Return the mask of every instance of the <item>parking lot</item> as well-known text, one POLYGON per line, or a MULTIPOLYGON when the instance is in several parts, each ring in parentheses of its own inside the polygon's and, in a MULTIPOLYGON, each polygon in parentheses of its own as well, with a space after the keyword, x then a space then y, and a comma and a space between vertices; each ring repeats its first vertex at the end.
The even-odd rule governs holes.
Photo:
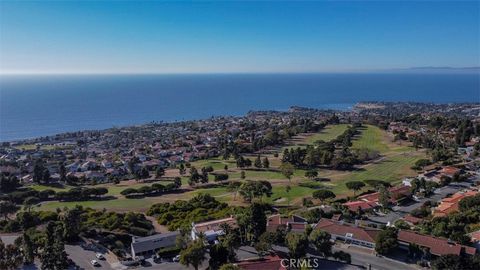
POLYGON ((80 269, 99 269, 97 268, 106 269, 113 269, 110 264, 107 260, 100 260, 95 257, 96 252, 92 250, 85 249, 80 245, 65 245, 65 249, 68 255, 76 264, 80 269), (100 263, 100 267, 95 267, 91 264, 91 260, 96 260, 100 263))

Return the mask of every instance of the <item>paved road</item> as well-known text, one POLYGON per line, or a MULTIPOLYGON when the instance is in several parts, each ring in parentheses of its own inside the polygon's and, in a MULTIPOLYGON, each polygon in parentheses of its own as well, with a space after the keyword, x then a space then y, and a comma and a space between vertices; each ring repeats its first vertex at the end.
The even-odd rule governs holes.
POLYGON ((369 250, 365 248, 357 247, 350 247, 347 245, 336 245, 332 248, 335 252, 340 250, 351 254, 352 264, 364 267, 368 270, 368 265, 371 265, 371 269, 376 270, 387 270, 391 269, 400 270, 408 270, 419 269, 414 265, 410 265, 397 261, 382 257, 378 257, 374 255, 372 250, 369 250))

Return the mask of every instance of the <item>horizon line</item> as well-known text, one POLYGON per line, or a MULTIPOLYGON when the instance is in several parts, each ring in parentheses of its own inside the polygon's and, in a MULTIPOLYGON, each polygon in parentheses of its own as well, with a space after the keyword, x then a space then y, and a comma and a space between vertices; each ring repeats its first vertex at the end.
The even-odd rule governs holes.
POLYGON ((397 68, 379 69, 362 69, 340 70, 329 70, 307 71, 246 71, 224 72, 219 71, 203 72, 166 72, 144 71, 146 72, 138 71, 129 71, 107 72, 100 71, 96 72, 89 72, 85 71, 71 72, 51 71, 53 72, 9 71, 0 71, 0 76, 38 76, 61 75, 219 75, 264 74, 328 74, 351 73, 376 73, 407 72, 441 72, 480 72, 480 66, 461 67, 439 66, 420 66, 418 67, 397 68))

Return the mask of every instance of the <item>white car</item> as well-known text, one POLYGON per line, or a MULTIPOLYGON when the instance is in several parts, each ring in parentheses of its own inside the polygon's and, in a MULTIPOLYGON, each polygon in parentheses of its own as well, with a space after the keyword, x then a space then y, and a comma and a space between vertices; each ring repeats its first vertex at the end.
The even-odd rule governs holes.
POLYGON ((103 260, 106 258, 102 255, 104 254, 99 253, 95 253, 97 254, 95 255, 97 259, 103 260))
POLYGON ((91 260, 91 264, 96 267, 101 266, 99 262, 95 260, 91 260))
POLYGON ((179 262, 180 260, 180 255, 178 255, 174 257, 173 260, 175 262, 179 262))

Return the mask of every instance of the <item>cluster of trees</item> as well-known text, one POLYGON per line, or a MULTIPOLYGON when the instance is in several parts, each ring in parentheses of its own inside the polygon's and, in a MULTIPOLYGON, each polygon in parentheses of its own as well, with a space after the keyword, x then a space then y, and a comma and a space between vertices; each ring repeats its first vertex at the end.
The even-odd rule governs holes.
POLYGON ((480 269, 480 256, 476 255, 467 257, 466 256, 450 255, 442 255, 432 261, 431 265, 432 269, 437 270, 449 269, 452 270, 473 270, 480 269))
MULTIPOLYGON (((110 232, 115 232, 135 235, 138 236, 146 236, 152 234, 153 230, 153 226, 150 221, 146 219, 145 214, 130 212, 124 213, 100 211, 88 208, 87 209, 77 208, 81 216, 79 221, 71 222, 73 224, 78 224, 82 230, 87 230, 93 228, 110 232)), ((70 218, 75 219, 73 215, 70 218)), ((73 225, 73 227, 77 227, 77 225, 73 225)))
POLYGON ((328 190, 320 189, 322 190, 317 190, 313 192, 312 197, 319 200, 323 203, 324 201, 328 199, 332 199, 336 197, 336 196, 332 191, 328 190))
POLYGON ((257 168, 263 168, 268 169, 270 167, 270 163, 267 157, 264 157, 262 160, 259 154, 254 162, 254 166, 257 168))
POLYGON ((416 170, 423 170, 424 168, 425 167, 430 165, 433 163, 428 159, 420 159, 415 162, 414 166, 410 167, 413 169, 416 170))
POLYGON ((14 191, 19 187, 20 187, 20 184, 18 179, 16 176, 5 174, 7 173, 1 173, 0 176, 0 192, 6 193, 14 191))
POLYGON ((196 168, 197 167, 191 166, 190 169, 190 175, 189 180, 188 182, 190 186, 192 186, 199 183, 207 183, 209 179, 208 178, 209 173, 213 172, 214 170, 212 166, 203 167, 201 168, 201 172, 200 174, 196 168))
POLYGON ((432 181, 427 181, 423 178, 418 179, 416 178, 411 181, 411 189, 413 194, 417 193, 418 192, 423 193, 424 196, 429 196, 433 194, 435 189, 439 187, 440 186, 436 183, 432 181))
POLYGON ((5 245, 0 240, 0 269, 19 269, 23 265, 29 265, 34 262, 35 256, 39 259, 42 269, 60 270, 67 269, 69 265, 68 257, 65 251, 65 228, 61 222, 56 222, 50 221, 46 227, 45 232, 40 232, 33 230, 26 232, 16 240, 14 245, 5 245))
POLYGON ((325 127, 326 123, 317 123, 310 117, 296 117, 286 124, 277 124, 273 126, 269 124, 264 135, 258 135, 257 131, 264 128, 253 122, 247 122, 240 124, 243 128, 243 132, 234 131, 230 132, 226 132, 219 138, 219 147, 221 150, 223 158, 226 159, 233 155, 236 160, 240 153, 252 153, 269 146, 274 146, 282 144, 287 139, 300 133, 317 132, 325 127), (241 140, 248 140, 252 142, 251 144, 242 144, 241 140))
POLYGON ((259 181, 253 181, 247 180, 240 185, 238 189, 238 193, 243 197, 246 202, 251 202, 256 198, 261 198, 264 196, 270 197, 272 194, 272 186, 270 182, 261 180, 259 181))
POLYGON ((49 171, 48 168, 45 167, 43 161, 41 160, 37 160, 35 163, 33 171, 33 181, 37 183, 39 183, 43 182, 43 183, 47 184, 50 182, 51 176, 49 171))
POLYGON ((191 226, 191 222, 200 222, 215 219, 222 218, 232 213, 232 208, 225 203, 218 202, 215 198, 208 194, 200 193, 188 201, 177 201, 173 203, 161 203, 152 205, 147 212, 148 215, 157 217, 159 223, 163 225, 167 225, 170 231, 191 226))
POLYGON ((143 196, 156 195, 173 191, 179 189, 181 186, 181 179, 178 177, 176 177, 173 183, 170 183, 166 185, 164 185, 157 183, 153 184, 150 186, 143 186, 139 188, 128 188, 121 191, 120 193, 128 198, 136 196, 143 196))
POLYGON ((104 187, 94 187, 90 188, 86 187, 76 187, 66 191, 60 191, 55 193, 55 198, 61 201, 75 201, 90 200, 94 198, 98 198, 108 193, 108 189, 104 187))
POLYGON ((30 212, 24 211, 17 213, 15 220, 5 221, 0 222, 0 228, 3 231, 24 231, 23 235, 15 241, 15 245, 9 246, 5 246, 0 240, 0 269, 17 269, 23 263, 27 265, 33 263, 34 259, 38 258, 42 265, 42 269, 67 269, 69 263, 64 248, 64 243, 77 241, 80 235, 98 231, 112 232, 124 234, 127 242, 131 239, 131 235, 143 236, 150 235, 154 229, 151 222, 147 220, 143 214, 128 212, 130 213, 119 213, 103 211, 98 211, 93 209, 77 206, 73 208, 55 212, 47 211, 30 212), (42 224, 46 224, 44 231, 37 230, 36 227, 42 224))
POLYGON ((21 188, 23 189, 18 189, 15 191, 0 196, 0 201, 7 201, 11 202, 15 204, 23 204, 26 202, 24 201, 32 200, 32 198, 39 202, 55 198, 56 191, 50 189, 46 189, 41 191, 39 191, 29 188, 21 188))
POLYGON ((237 168, 243 168, 247 167, 247 168, 252 166, 252 162, 249 158, 245 158, 242 156, 238 156, 236 159, 236 164, 237 168))
POLYGON ((310 145, 305 148, 291 148, 293 149, 286 148, 283 153, 282 158, 282 163, 289 163, 293 165, 298 168, 313 168, 322 165, 330 165, 332 160, 334 156, 335 146, 332 142, 317 141, 315 146, 310 145))
POLYGON ((365 188, 365 183, 361 181, 352 181, 345 183, 346 187, 354 192, 354 197, 356 194, 356 192, 360 191, 364 186, 365 188))
POLYGON ((375 251, 380 254, 385 255, 389 253, 391 251, 398 246, 398 240, 397 242, 398 235, 398 231, 396 228, 392 227, 388 227, 378 233, 375 240, 375 251))
POLYGON ((229 175, 226 173, 212 173, 212 174, 214 177, 214 181, 224 181, 229 179, 229 175))
POLYGON ((479 124, 475 124, 471 121, 468 119, 464 119, 460 121, 459 120, 457 131, 456 129, 455 143, 460 146, 465 146, 465 142, 469 141, 470 140, 472 136, 480 136, 480 126, 479 124))

